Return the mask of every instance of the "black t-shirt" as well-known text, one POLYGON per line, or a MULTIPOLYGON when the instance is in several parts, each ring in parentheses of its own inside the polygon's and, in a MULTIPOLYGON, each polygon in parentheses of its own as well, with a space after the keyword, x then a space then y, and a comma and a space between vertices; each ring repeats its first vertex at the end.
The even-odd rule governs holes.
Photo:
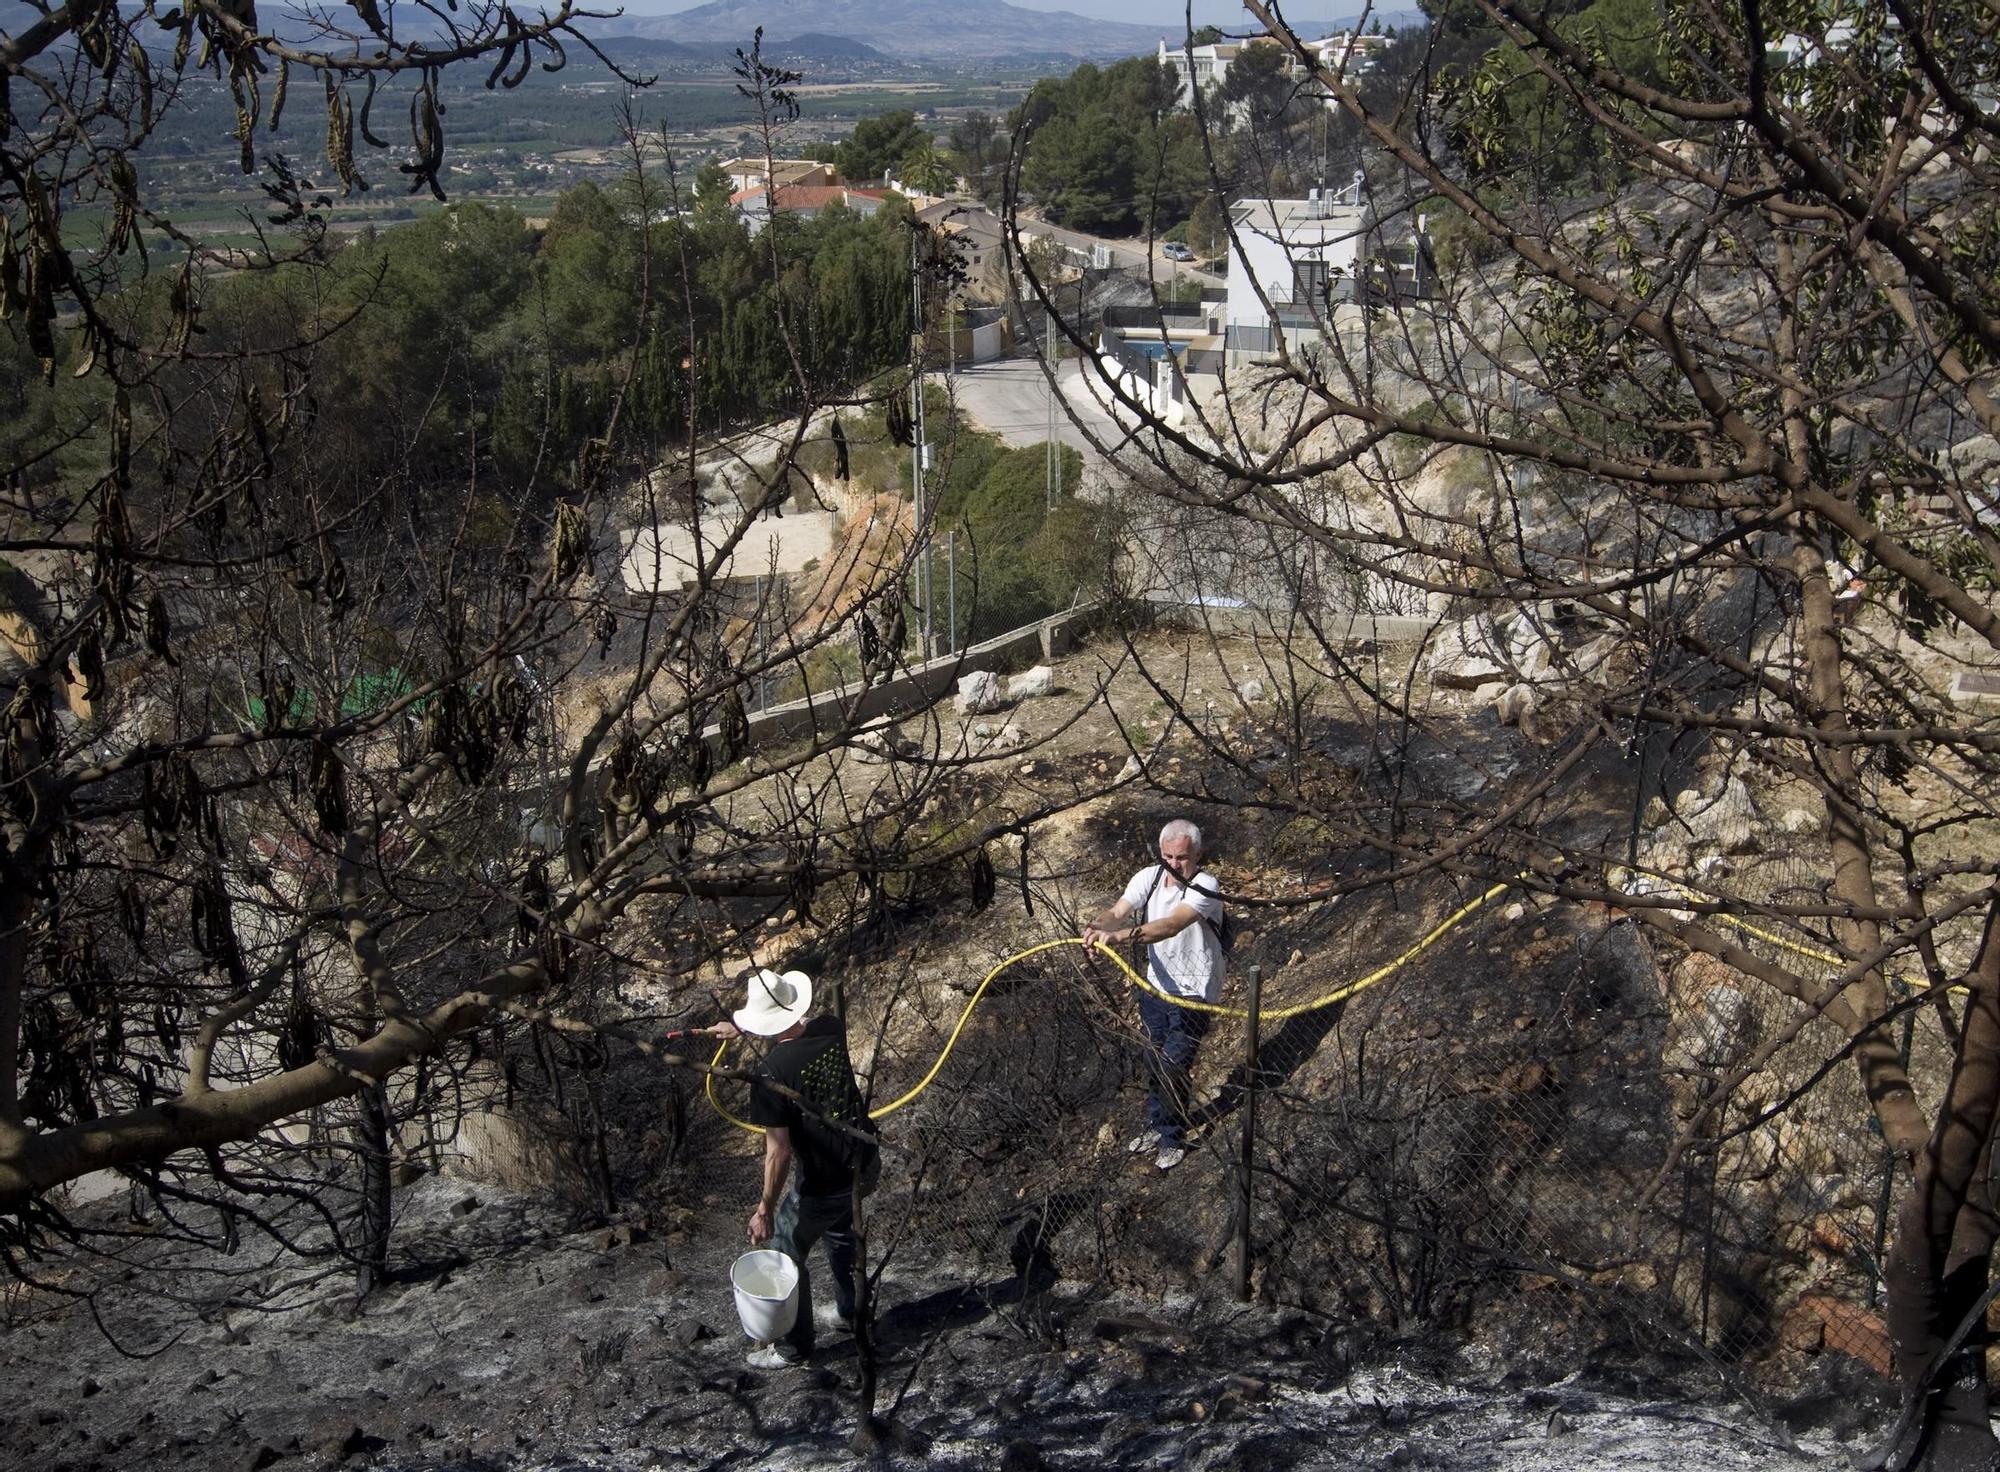
POLYGON ((759 1126, 788 1128, 797 1157, 800 1195, 825 1196, 850 1191, 857 1165, 865 1171, 872 1164, 878 1148, 824 1122, 830 1120, 875 1133, 854 1079, 841 1022, 831 1015, 813 1019, 798 1038, 775 1044, 768 1053, 751 1088, 748 1121, 759 1126), (763 1078, 793 1089, 805 1104, 762 1085, 763 1078))

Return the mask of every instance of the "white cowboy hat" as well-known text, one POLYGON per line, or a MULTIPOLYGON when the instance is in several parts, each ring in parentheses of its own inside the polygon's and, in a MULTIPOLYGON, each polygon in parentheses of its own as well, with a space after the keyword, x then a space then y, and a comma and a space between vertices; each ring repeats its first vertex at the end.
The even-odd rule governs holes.
POLYGON ((811 978, 803 972, 789 971, 781 974, 768 970, 759 970, 749 979, 746 1005, 733 1013, 733 1022, 745 1033, 769 1037, 783 1033, 803 1018, 811 1007, 813 986, 811 978))

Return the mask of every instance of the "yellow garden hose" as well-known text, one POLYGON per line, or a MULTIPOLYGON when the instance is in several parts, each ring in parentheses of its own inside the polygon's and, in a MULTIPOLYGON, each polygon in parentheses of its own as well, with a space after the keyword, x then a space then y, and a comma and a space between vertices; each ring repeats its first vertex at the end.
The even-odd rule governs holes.
MULTIPOLYGON (((1260 1021, 1279 1021, 1334 1005, 1382 982, 1415 959, 1472 914, 1508 889, 1508 884, 1495 884, 1474 900, 1461 907, 1396 958, 1359 979, 1343 985, 1314 1000, 1285 1007, 1259 1010, 1260 1021)), ((870 1111, 871 1120, 884 1117, 915 1100, 938 1076, 972 1014, 993 981, 1005 970, 1042 952, 1061 947, 1087 945, 1078 937, 1066 937, 1035 945, 1002 960, 987 973, 968 1000, 937 1059, 921 1079, 901 1096, 870 1111)), ((1166 993, 1136 972, 1121 954, 1100 942, 1090 947, 1111 959, 1137 986, 1150 990, 1162 1000, 1189 1010, 1248 1019, 1248 1011, 1166 993)), ((706 1087, 707 1099, 719 1115, 742 1130, 762 1133, 760 1128, 732 1115, 719 1100, 715 1088, 715 1073, 709 1073, 706 1087)), ((727 1039, 718 1048, 709 1067, 719 1066, 728 1047, 727 1039)))

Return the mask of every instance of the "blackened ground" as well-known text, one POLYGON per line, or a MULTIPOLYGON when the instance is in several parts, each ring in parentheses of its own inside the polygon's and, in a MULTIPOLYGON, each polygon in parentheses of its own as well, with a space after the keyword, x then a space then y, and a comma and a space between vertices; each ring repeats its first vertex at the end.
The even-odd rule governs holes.
MULTIPOLYGON (((0 1465, 35 1469, 344 1466, 392 1469, 721 1467, 826 1469, 855 1465, 857 1358, 851 1338, 829 1329, 811 1366, 770 1374, 749 1370, 725 1275, 741 1243, 735 1217, 567 1230, 555 1211, 491 1189, 428 1178, 401 1195, 403 1280, 356 1306, 339 1281, 301 1282, 265 1312, 234 1309, 227 1277, 206 1288, 199 1268, 244 1267, 136 1247, 131 1261, 169 1269, 125 1281, 67 1264, 51 1270, 68 1289, 93 1291, 112 1345, 82 1301, 45 1291, 15 1291, 1 1345, 0 1465)), ((953 1262, 904 1255, 892 1263, 881 1289, 882 1409, 894 1429, 863 1460, 935 1468, 1662 1468, 1690 1472, 1821 1467, 1882 1410, 1831 1379, 1794 1407, 1801 1439, 1737 1406, 1695 1404, 1687 1382, 1662 1379, 1663 1363, 1604 1345, 1596 1369, 1544 1383, 1551 1366, 1524 1343, 1475 1342, 1449 1356, 1384 1342, 1334 1319, 1178 1297, 1152 1302, 1061 1285, 1024 1306, 1017 1282, 963 1277, 953 1262)))

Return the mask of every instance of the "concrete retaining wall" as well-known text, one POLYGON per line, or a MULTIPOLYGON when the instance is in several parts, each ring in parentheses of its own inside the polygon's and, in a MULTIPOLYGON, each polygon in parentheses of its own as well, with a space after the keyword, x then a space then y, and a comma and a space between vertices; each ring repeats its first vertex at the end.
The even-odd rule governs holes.
MULTIPOLYGON (((871 685, 851 684, 755 712, 749 716, 749 742, 752 747, 839 733, 846 718, 858 725, 881 716, 911 715, 953 695, 959 675, 982 670, 1004 672, 1051 660, 1069 651, 1104 609, 1095 602, 911 668, 893 678, 871 685), (858 698, 858 707, 850 717, 843 717, 848 702, 858 698)), ((1151 606, 1155 623, 1180 627, 1204 627, 1219 634, 1264 637, 1284 634, 1285 611, 1246 607, 1228 608, 1156 603, 1151 606)), ((1333 641, 1351 643, 1416 642, 1433 631, 1434 622, 1419 618, 1353 614, 1320 617, 1320 629, 1333 641)), ((706 734, 712 744, 717 740, 718 728, 709 727, 706 734)))
MULTIPOLYGON (((749 737, 751 746, 805 739, 841 731, 848 720, 858 724, 886 715, 892 716, 915 713, 955 693, 958 676, 980 670, 1002 672, 1050 660, 1072 649, 1079 633, 1100 611, 1100 605, 1092 604, 1025 626, 952 655, 939 657, 877 684, 854 683, 758 711, 749 717, 749 737), (844 714, 857 698, 859 707, 850 715, 844 714)), ((712 726, 705 734, 713 741, 718 731, 712 726)))

